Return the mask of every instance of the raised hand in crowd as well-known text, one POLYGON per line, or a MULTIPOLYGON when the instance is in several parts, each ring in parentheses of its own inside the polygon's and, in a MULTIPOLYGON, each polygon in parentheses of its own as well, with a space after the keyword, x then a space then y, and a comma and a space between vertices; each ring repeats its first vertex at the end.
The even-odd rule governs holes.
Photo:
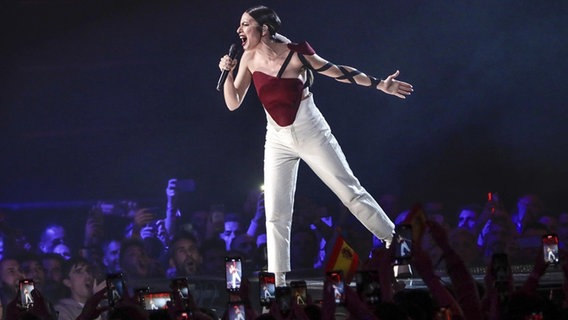
POLYGON ((151 235, 148 230, 144 230, 147 225, 151 225, 157 217, 156 217, 154 212, 150 209, 146 208, 142 208, 138 210, 134 213, 133 221, 132 238, 144 238, 151 235))
POLYGON ((418 238, 412 247, 412 255, 411 264, 414 270, 416 270, 430 291, 434 300, 437 304, 438 308, 447 308, 450 310, 453 317, 463 318, 463 312, 457 301, 446 287, 444 286, 439 277, 435 272, 432 261, 426 252, 422 248, 421 238, 418 238))
POLYGON ((19 291, 15 298, 6 305, 6 319, 27 319, 26 315, 31 315, 27 317, 33 316, 43 320, 57 320, 57 315, 52 312, 48 305, 48 303, 38 289, 35 289, 30 292, 34 302, 28 309, 22 307, 20 303, 20 294, 19 291))
MULTIPOLYGON (((245 316, 246 320, 252 320, 256 319, 258 315, 255 309, 252 307, 250 299, 250 284, 249 280, 245 277, 243 277, 241 283, 238 293, 232 294, 230 296, 230 301, 239 301, 243 303, 245 307, 245 316)), ((223 320, 229 319, 229 310, 227 309, 224 313, 222 317, 223 320)))
POLYGON ((425 221, 430 234, 435 243, 439 246, 443 253, 442 256, 446 266, 446 271, 451 280, 452 285, 458 302, 462 310, 465 319, 480 319, 482 316, 481 303, 475 280, 471 275, 467 267, 460 256, 455 251, 450 244, 449 238, 445 228, 436 222, 432 221, 425 221))
POLYGON ((393 268, 394 255, 393 250, 393 245, 388 248, 381 247, 373 250, 371 258, 368 260, 362 268, 362 270, 378 270, 379 283, 381 292, 381 302, 392 302, 395 291, 394 283, 395 279, 393 268))
POLYGON ((100 316, 104 311, 108 310, 108 306, 101 306, 101 302, 107 297, 106 292, 107 294, 106 286, 98 291, 88 299, 82 309, 81 313, 76 320, 93 320, 100 316))

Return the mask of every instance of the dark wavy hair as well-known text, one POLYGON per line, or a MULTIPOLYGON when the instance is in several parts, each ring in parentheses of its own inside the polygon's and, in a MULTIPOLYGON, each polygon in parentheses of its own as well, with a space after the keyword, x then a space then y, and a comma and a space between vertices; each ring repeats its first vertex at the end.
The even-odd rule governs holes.
POLYGON ((281 26, 281 21, 276 12, 268 7, 261 5, 252 7, 244 11, 251 16, 260 26, 267 25, 270 34, 273 38, 279 30, 281 26))

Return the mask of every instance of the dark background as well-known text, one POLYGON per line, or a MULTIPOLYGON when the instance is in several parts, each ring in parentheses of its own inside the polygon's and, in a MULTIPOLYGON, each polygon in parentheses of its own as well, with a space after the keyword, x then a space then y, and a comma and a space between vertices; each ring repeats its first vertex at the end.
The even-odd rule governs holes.
MULTIPOLYGON (((198 189, 188 197, 191 208, 207 208, 210 204, 223 203, 231 210, 239 211, 248 191, 261 185, 265 117, 252 86, 240 110, 229 112, 215 86, 219 75, 218 60, 237 39, 236 31, 242 12, 257 1, 6 1, 2 1, 2 79, 0 108, 0 203, 12 222, 27 216, 38 225, 45 219, 72 221, 85 211, 82 205, 96 200, 141 199, 163 203, 165 186, 169 177, 194 178, 198 189)), ((405 207, 416 201, 444 201, 450 217, 462 203, 483 202, 487 191, 498 191, 510 209, 521 194, 533 191, 541 195, 551 214, 566 210, 567 149, 566 75, 568 71, 568 2, 562 1, 334 1, 264 1, 278 12, 283 22, 281 33, 295 41, 308 40, 319 55, 335 63, 354 66, 367 73, 383 78, 400 68, 400 79, 412 83, 416 92, 405 101, 364 87, 347 85, 319 75, 312 90, 318 105, 331 125, 357 177, 372 194, 396 193, 405 207)), ((297 191, 322 202, 336 201, 332 193, 303 165, 297 191)))

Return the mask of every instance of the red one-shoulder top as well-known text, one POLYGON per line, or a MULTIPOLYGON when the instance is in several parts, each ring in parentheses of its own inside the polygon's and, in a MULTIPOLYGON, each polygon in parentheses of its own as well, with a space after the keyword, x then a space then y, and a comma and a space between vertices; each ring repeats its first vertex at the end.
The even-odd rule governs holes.
MULTIPOLYGON (((271 76, 259 71, 255 71, 252 76, 253 80, 258 96, 266 111, 279 126, 288 126, 294 122, 302 97, 304 87, 304 83, 298 78, 283 78, 279 76, 286 68, 288 60, 283 65, 277 77, 271 76)), ((312 55, 316 53, 306 41, 298 44, 288 44, 288 48, 293 52, 304 55, 312 55)))

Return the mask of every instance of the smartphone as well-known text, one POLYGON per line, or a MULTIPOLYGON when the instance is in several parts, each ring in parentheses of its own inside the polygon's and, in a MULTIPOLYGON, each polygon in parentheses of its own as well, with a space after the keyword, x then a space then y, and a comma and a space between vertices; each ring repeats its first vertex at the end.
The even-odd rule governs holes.
POLYGON ((275 277, 274 273, 264 272, 259 272, 259 300, 261 306, 269 306, 271 302, 275 300, 275 277))
POLYGON ((226 287, 227 291, 232 292, 238 292, 240 289, 241 280, 242 276, 242 261, 240 257, 225 257, 225 269, 226 287))
POLYGON ((228 302, 228 319, 231 320, 245 320, 246 316, 244 303, 240 301, 237 301, 233 302, 228 302))
POLYGON ((112 274, 107 274, 106 279, 107 295, 108 303, 110 307, 114 307, 118 303, 123 300, 124 294, 125 284, 124 277, 122 273, 114 273, 112 274))
POLYGON ((370 304, 379 304, 381 300, 380 297, 381 292, 380 291, 379 278, 378 271, 366 270, 358 271, 355 275, 356 289, 360 297, 370 304))
POLYGON ((151 292, 149 287, 144 287, 142 288, 138 288, 134 289, 134 295, 136 303, 142 307, 144 307, 144 294, 151 292))
POLYGON ((28 309, 33 306, 34 300, 33 302, 33 298, 31 294, 32 290, 34 290, 35 286, 34 285, 34 281, 31 279, 20 279, 19 282, 20 302, 20 306, 21 304, 22 308, 28 309))
POLYGON ((276 301, 281 312, 285 314, 289 312, 291 310, 291 306, 292 292, 290 287, 289 286, 286 286, 282 287, 276 287, 275 295, 276 301))
MULTIPOLYGON (((182 308, 186 309, 189 308, 189 291, 190 293, 189 283, 188 279, 185 277, 177 277, 179 278, 175 278, 170 281, 170 287, 172 290, 172 294, 178 296, 179 296, 180 300, 181 300, 182 308)), ((174 301, 176 301, 175 298, 174 301)))
POLYGON ((343 304, 345 301, 345 294, 344 289, 345 283, 344 285, 343 275, 342 271, 338 270, 334 271, 326 272, 326 276, 329 281, 331 281, 332 287, 333 285, 334 295, 334 299, 336 304, 343 304))
POLYGON ((542 237, 542 245, 544 258, 544 262, 549 264, 556 265, 559 263, 559 251, 558 247, 559 241, 557 234, 547 234, 542 237))
POLYGON ((496 253, 492 255, 492 269, 491 271, 494 278, 496 286, 500 287, 508 283, 509 279, 509 263, 507 254, 503 253, 496 253))
POLYGON ((409 224, 400 224, 395 227, 395 234, 393 238, 395 264, 401 265, 405 264, 409 264, 412 254, 412 226, 409 224))
POLYGON ((143 294, 144 309, 148 311, 167 310, 168 306, 167 307, 167 302, 172 301, 171 292, 163 291, 165 292, 147 292, 143 294))
POLYGON ((301 306, 305 306, 307 303, 307 287, 306 282, 302 280, 297 280, 299 281, 292 281, 290 282, 291 292, 292 290, 291 295, 295 300, 297 305, 301 306))

